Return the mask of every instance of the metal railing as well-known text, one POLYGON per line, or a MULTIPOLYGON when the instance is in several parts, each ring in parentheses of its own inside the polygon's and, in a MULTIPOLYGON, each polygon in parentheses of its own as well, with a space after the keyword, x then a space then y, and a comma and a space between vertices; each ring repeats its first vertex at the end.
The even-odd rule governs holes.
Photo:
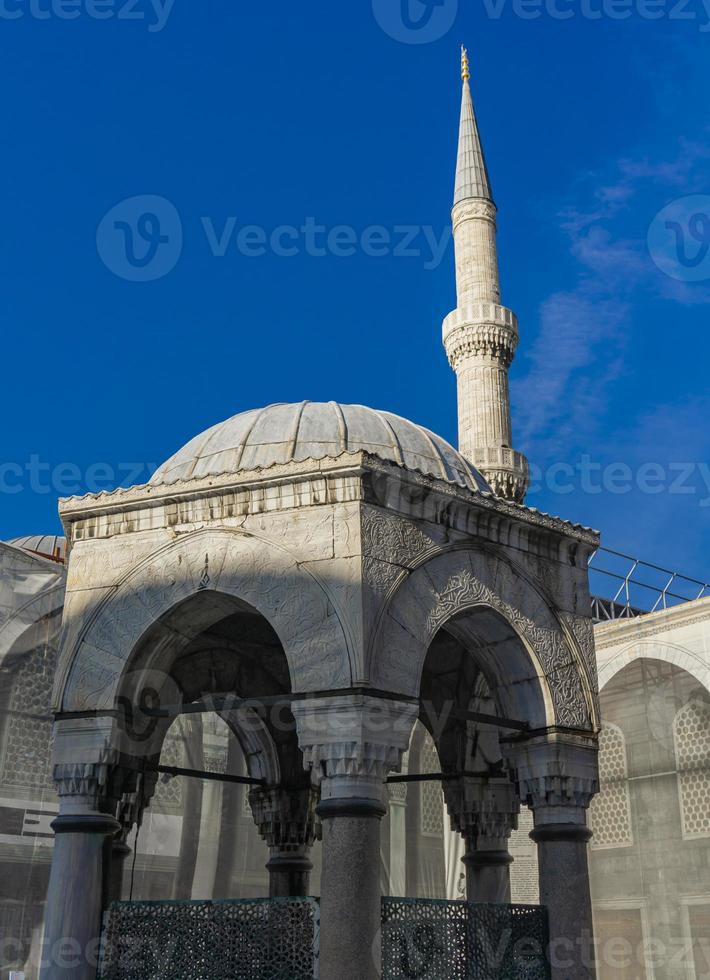
POLYGON ((593 598, 593 615, 596 622, 635 617, 660 610, 674 607, 710 595, 710 584, 619 552, 600 547, 592 556, 589 563, 590 585, 593 598))

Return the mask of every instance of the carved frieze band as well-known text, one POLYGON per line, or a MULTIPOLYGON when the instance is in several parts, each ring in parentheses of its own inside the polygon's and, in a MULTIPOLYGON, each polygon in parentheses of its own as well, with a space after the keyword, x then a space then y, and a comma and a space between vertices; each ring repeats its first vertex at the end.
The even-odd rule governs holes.
POLYGON ((495 225, 497 213, 497 209, 494 203, 483 198, 479 199, 470 199, 457 203, 452 212, 452 218, 454 233, 459 224, 464 221, 477 218, 490 221, 495 225))

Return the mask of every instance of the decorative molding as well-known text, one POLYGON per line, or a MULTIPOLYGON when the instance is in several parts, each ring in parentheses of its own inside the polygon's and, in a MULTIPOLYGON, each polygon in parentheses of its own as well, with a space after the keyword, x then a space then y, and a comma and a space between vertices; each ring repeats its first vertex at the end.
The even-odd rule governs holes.
POLYGON ((469 198, 456 204, 452 211, 453 230, 455 232, 460 224, 464 221, 472 219, 484 219, 491 222, 495 225, 497 213, 497 209, 495 205, 492 201, 482 198, 469 198))

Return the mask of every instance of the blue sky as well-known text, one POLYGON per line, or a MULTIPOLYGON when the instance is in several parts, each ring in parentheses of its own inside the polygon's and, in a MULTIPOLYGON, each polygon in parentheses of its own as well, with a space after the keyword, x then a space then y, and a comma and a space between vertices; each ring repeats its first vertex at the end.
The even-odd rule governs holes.
POLYGON ((441 347, 441 320, 455 305, 452 250, 447 245, 459 111, 458 46, 465 40, 471 53, 474 95, 497 203, 503 299, 521 318, 521 349, 511 372, 516 443, 540 470, 529 504, 602 529, 606 545, 710 578, 709 271, 703 258, 710 242, 708 104, 710 89, 710 1, 693 0, 443 0, 430 10, 418 0, 259 2, 128 0, 1 0, 0 33, 4 79, 0 320, 3 338, 0 537, 57 530, 56 498, 65 493, 140 481, 198 431, 241 410, 275 401, 336 399, 390 409, 456 440, 455 380, 441 347), (122 265, 101 221, 131 220, 131 199, 150 195, 169 235, 163 268, 122 265), (332 236, 324 248, 302 231, 273 239, 274 229, 311 223, 332 236), (690 260, 679 263, 678 234, 690 260))

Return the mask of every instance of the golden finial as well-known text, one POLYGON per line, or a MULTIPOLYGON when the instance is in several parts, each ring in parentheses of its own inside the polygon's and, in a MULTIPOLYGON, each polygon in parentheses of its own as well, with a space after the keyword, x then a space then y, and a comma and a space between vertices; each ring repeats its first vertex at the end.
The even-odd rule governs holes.
POLYGON ((468 54, 466 48, 462 44, 461 51, 461 70, 462 80, 466 81, 470 79, 470 70, 468 54))

